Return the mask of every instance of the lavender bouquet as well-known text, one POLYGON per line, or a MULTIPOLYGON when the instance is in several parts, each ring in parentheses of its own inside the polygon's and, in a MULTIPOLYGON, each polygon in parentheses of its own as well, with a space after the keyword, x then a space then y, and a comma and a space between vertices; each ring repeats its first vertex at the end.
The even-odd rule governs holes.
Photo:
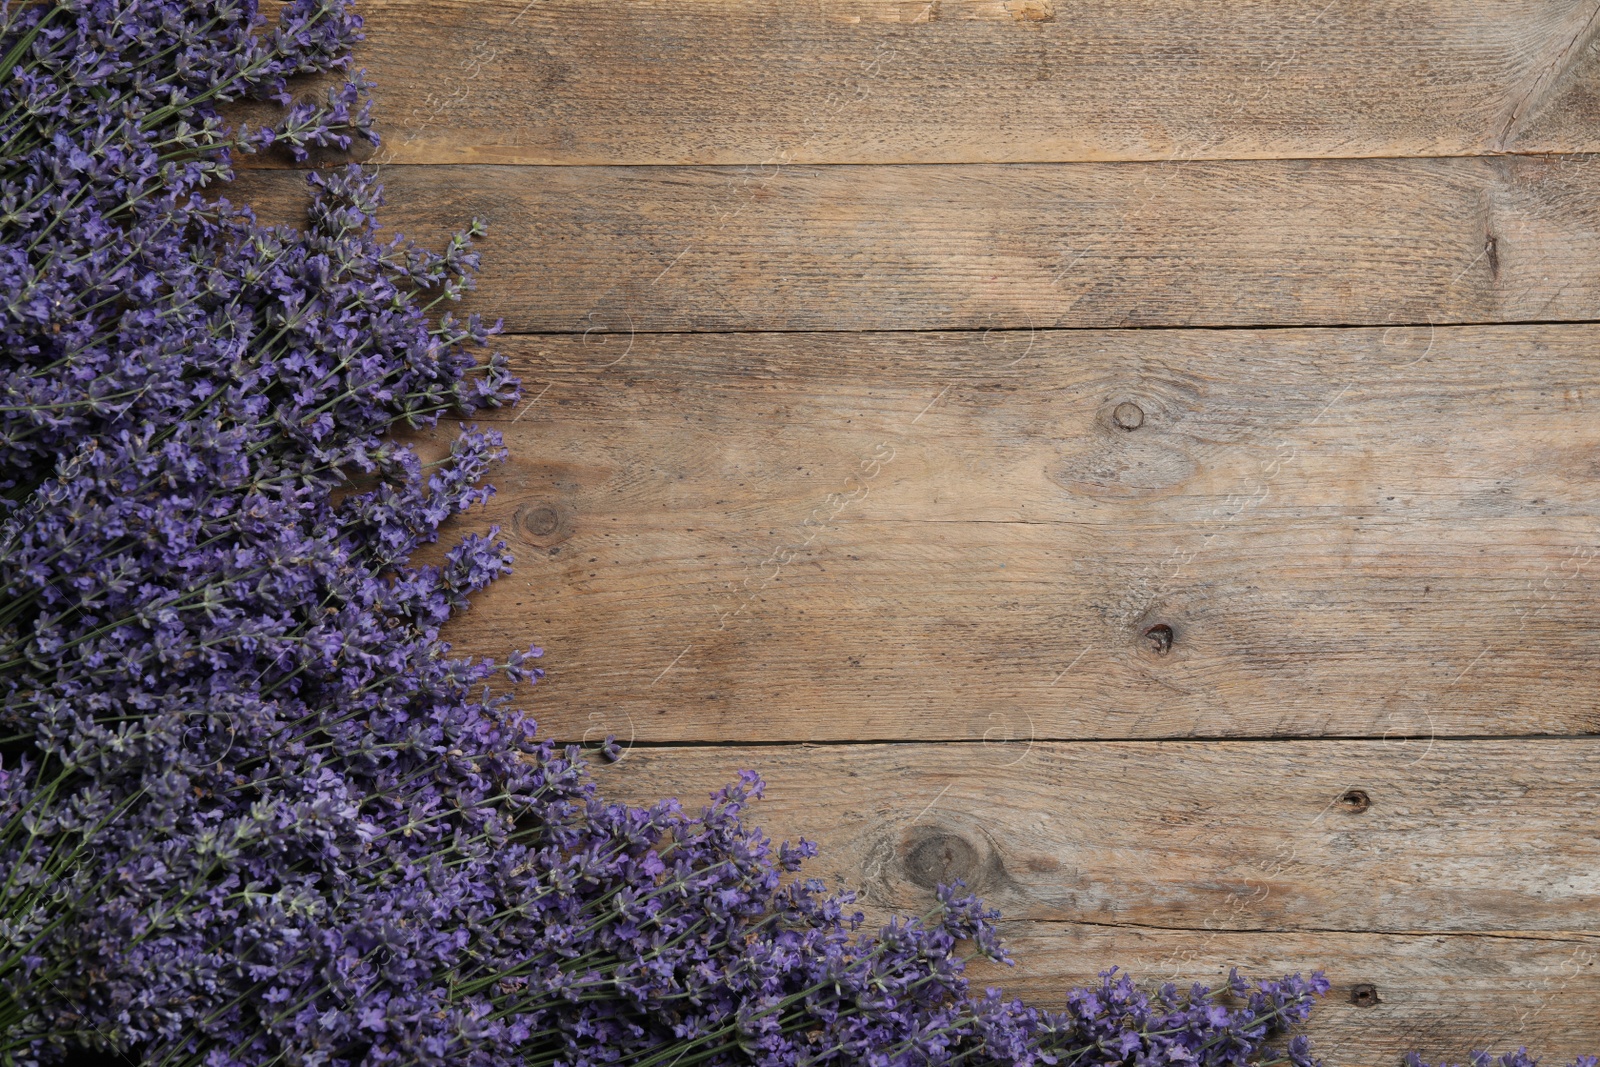
POLYGON ((1328 987, 1322 976, 1145 994, 1115 971, 1050 1013, 967 987, 966 954, 1004 959, 991 912, 950 886, 930 913, 866 933, 849 897, 802 876, 809 844, 775 846, 741 819, 761 783, 746 775, 692 813, 671 800, 640 810, 602 800, 577 749, 544 742, 488 683, 536 681, 538 648, 493 662, 452 657, 440 627, 511 562, 497 535, 457 537, 435 566, 411 557, 491 492, 481 481, 503 449, 497 434, 464 426, 445 460, 426 465, 390 432, 509 403, 517 392, 503 359, 480 355, 496 328, 446 310, 472 283, 476 225, 436 253, 378 236, 379 187, 359 167, 310 171, 305 225, 269 227, 219 195, 238 153, 344 149, 373 136, 358 74, 316 103, 291 104, 288 78, 344 69, 361 25, 346 0, 290 0, 270 23, 246 0, 76 0, 0 7, 0 801, 0 1064, 36 1066, 100 1050, 148 1067, 400 1064, 687 1067, 698 1064, 1312 1064, 1304 1038, 1272 1044, 1328 987), (259 128, 226 123, 222 108, 245 98, 282 104, 280 120, 259 128))

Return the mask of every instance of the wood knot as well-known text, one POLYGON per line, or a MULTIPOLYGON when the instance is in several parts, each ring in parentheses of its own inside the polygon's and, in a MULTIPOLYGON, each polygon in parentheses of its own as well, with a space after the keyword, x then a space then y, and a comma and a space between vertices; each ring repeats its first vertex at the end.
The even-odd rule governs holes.
POLYGON ((518 539, 524 543, 537 548, 552 548, 571 537, 572 525, 569 512, 560 505, 546 502, 520 505, 515 511, 512 525, 518 539))
POLYGON ((1049 22, 1055 20, 1054 0, 1006 0, 1005 7, 1016 22, 1049 22))
POLYGON ((1369 983, 1359 983, 1352 986, 1350 997, 1351 1002, 1360 1007, 1371 1007, 1381 1003, 1376 986, 1369 983))
POLYGON ((1171 650, 1174 639, 1174 630, 1170 625, 1162 623, 1151 626, 1143 632, 1143 636, 1154 653, 1159 656, 1166 656, 1171 650))
POLYGON ((1359 789, 1349 789, 1339 797, 1339 805, 1345 810, 1352 813, 1361 813, 1367 811, 1371 804, 1370 796, 1366 791, 1359 789))
POLYGON ((982 864, 979 850, 964 838, 955 833, 940 828, 916 828, 905 843, 902 854, 901 865, 905 879, 920 887, 929 890, 958 881, 973 889, 979 882, 982 864))
POLYGON ((1113 422, 1120 428, 1130 432, 1142 426, 1145 420, 1145 413, 1139 405, 1130 401, 1117 404, 1112 413, 1113 422))

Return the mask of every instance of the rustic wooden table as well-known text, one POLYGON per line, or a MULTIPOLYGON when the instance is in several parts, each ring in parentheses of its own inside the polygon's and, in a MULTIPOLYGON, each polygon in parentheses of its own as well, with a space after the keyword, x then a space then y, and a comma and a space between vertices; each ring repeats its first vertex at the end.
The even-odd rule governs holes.
MULTIPOLYGON (((554 737, 629 743, 603 787, 625 797, 699 796, 748 767, 771 783, 757 820, 774 835, 820 841, 817 870, 859 886, 872 913, 921 908, 937 881, 960 875, 1005 911, 1019 966, 995 979, 1045 1004, 1113 962, 1148 980, 1325 968, 1336 984, 1310 1031, 1330 1064, 1391 1064, 1408 1047, 1433 1057, 1526 1044, 1554 1059, 1600 1050, 1600 679, 1597 675, 1600 337, 1600 14, 1588 0, 1189 0, 370 0, 363 63, 375 79, 391 225, 429 241, 479 214, 491 224, 476 310, 503 317, 526 400, 497 420, 513 451, 488 516, 511 534, 519 565, 455 626, 460 649, 497 654, 537 639, 551 673, 530 708, 554 737)), ((242 190, 274 211, 297 199, 294 174, 255 170, 242 190)))

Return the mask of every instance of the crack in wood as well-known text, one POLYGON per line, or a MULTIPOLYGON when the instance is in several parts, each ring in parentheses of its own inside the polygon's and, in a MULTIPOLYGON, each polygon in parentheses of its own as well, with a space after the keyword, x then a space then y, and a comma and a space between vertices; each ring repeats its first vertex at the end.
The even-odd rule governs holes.
POLYGON ((1580 27, 1554 59, 1542 67, 1523 93, 1517 98, 1493 144, 1496 150, 1503 151, 1524 131, 1531 120, 1542 111, 1594 42, 1596 34, 1600 32, 1600 4, 1597 4, 1580 27))
POLYGON ((1085 927, 1097 929, 1145 931, 1157 933, 1221 935, 1270 935, 1285 934, 1371 936, 1429 939, 1434 938, 1486 939, 1584 946, 1600 943, 1600 934, 1579 930, 1528 931, 1300 926, 1267 926, 1245 927, 1171 925, 1041 917, 1020 919, 1001 918, 997 925, 1002 929, 1085 927))

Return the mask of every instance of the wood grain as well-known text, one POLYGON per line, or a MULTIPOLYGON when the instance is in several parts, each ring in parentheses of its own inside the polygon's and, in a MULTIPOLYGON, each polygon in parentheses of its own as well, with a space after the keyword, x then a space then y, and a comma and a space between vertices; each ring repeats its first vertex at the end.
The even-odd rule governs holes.
POLYGON ((1232 965, 1253 978, 1324 969, 1335 986, 1329 996, 1319 1003, 1303 1032, 1312 1039, 1313 1051, 1331 1067, 1397 1067, 1405 1053, 1417 1050, 1429 1063, 1462 1063, 1470 1050, 1482 1048, 1504 1053, 1525 1045, 1550 1065, 1568 1063, 1600 1046, 1600 1023, 1594 1010, 1600 943, 1593 935, 1551 935, 1549 939, 1464 935, 1438 936, 1199 932, 1100 928, 1058 923, 1015 923, 1008 930, 1015 968, 984 966, 974 975, 1032 1004, 1058 1008, 1067 989, 1096 982, 1096 973, 1116 960, 1138 980, 1198 981, 1216 987, 1232 965))
MULTIPOLYGON (((1600 170, 1588 156, 1548 158, 780 168, 386 167, 389 226, 430 241, 480 215, 491 225, 480 292, 470 305, 520 331, 706 331, 1363 324, 1590 320, 1600 305, 1600 170)), ((299 176, 289 172, 254 172, 234 190, 273 217, 290 216, 305 197, 299 176)))
MULTIPOLYGON (((871 920, 926 907, 934 883, 958 875, 1005 912, 1016 969, 977 968, 977 978, 1047 1006, 1112 962, 1147 980, 1219 980, 1231 964, 1262 977, 1323 967, 1336 984, 1308 1031, 1331 1067, 1529 1045, 1553 1064, 1599 1049, 1600 839, 1600 688, 1594 668, 1600 472, 1592 324, 1600 315, 1600 9, 1587 0, 1243 0, 1237 3, 1028 0, 363 0, 369 38, 358 59, 377 80, 388 225, 432 243, 476 215, 491 223, 481 287, 466 308, 505 318, 526 398, 492 420, 512 447, 497 499, 461 527, 503 526, 519 565, 450 627, 459 651, 497 654, 539 639, 551 674, 527 703, 548 735, 591 742, 615 733, 629 751, 599 778, 609 798, 701 797, 747 766, 770 783, 751 818, 776 836, 820 841, 812 872, 860 887, 871 920)), ((304 201, 300 178, 264 160, 229 194, 291 219, 304 201)))
POLYGON ((1600 740, 1440 741, 1424 746, 1377 742, 915 745, 631 750, 619 765, 597 772, 608 795, 641 802, 676 794, 692 805, 744 767, 763 774, 768 790, 749 817, 779 840, 805 836, 821 843, 810 873, 861 889, 869 924, 928 905, 930 882, 961 875, 1013 918, 1003 924, 1016 967, 976 966, 974 979, 1048 1008, 1114 961, 1144 982, 1217 983, 1232 965, 1259 977, 1323 968, 1335 985, 1305 1030, 1329 1065, 1392 1064, 1414 1049, 1431 1061, 1461 1060, 1470 1049, 1531 1047, 1556 1064, 1600 1046, 1600 1024, 1593 1009, 1600 945, 1593 900, 1600 740))
POLYGON ((1600 812, 1600 738, 1413 743, 1370 741, 925 744, 633 749, 614 770, 599 771, 602 788, 619 799, 677 796, 690 806, 745 768, 761 774, 769 788, 750 818, 777 840, 804 837, 823 849, 809 866, 815 876, 845 880, 878 915, 926 911, 935 886, 959 878, 1009 919, 1211 931, 1315 931, 1410 934, 1585 931, 1599 937, 1600 842, 1592 831, 1600 812))
POLYGON ((1599 428, 1585 413, 1600 391, 1589 326, 1260 331, 1048 331, 981 334, 661 335, 517 338, 506 345, 530 399, 499 416, 512 458, 493 478, 501 492, 472 524, 500 523, 519 557, 516 573, 485 591, 449 633, 462 649, 497 654, 537 639, 552 673, 534 707, 555 736, 709 741, 1334 735, 1411 737, 1583 732, 1600 728, 1593 662, 1599 428), (1123 404, 1138 409, 1137 429, 1116 423, 1123 404))
POLYGON ((583 164, 1014 162, 1212 158, 1451 155, 1600 149, 1592 3, 1575 0, 1415 0, 1339 5, 1316 0, 1250 0, 1225 4, 1041 0, 697 0, 373 0, 363 5, 369 36, 357 59, 380 82, 378 117, 387 138, 386 158, 394 161, 583 164))

